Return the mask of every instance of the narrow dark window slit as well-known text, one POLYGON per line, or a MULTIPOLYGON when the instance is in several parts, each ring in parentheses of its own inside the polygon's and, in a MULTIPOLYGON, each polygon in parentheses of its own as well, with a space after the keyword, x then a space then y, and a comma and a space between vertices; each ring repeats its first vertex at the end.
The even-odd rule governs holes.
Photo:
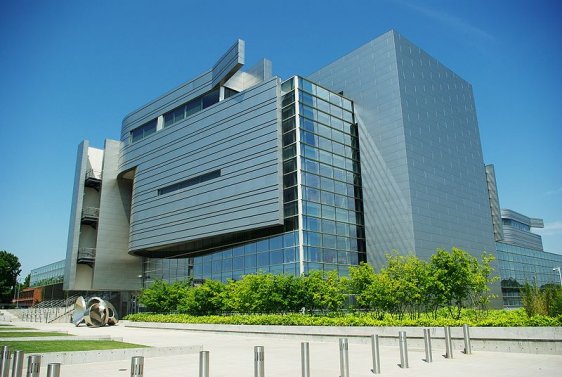
POLYGON ((221 176, 221 169, 213 171, 190 178, 186 180, 169 185, 162 188, 158 189, 158 195, 162 195, 166 194, 185 188, 217 178, 221 176))

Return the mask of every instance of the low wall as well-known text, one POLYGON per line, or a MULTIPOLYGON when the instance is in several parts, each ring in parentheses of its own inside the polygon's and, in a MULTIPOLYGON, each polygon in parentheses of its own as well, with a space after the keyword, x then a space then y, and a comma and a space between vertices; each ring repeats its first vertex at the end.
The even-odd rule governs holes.
POLYGON ((50 363, 60 363, 65 365, 91 363, 103 361, 103 362, 121 360, 130 360, 133 356, 154 357, 158 357, 189 354, 198 353, 203 350, 203 345, 195 345, 191 346, 169 347, 153 347, 141 348, 119 349, 84 351, 62 352, 53 352, 38 354, 41 355, 41 364, 44 368, 50 363))
MULTIPOLYGON (((261 336, 291 338, 314 341, 337 341, 337 338, 346 337, 350 342, 365 343, 370 342, 370 336, 375 334, 379 335, 379 341, 382 346, 398 346, 398 331, 406 331, 409 347, 423 349, 423 327, 345 327, 323 326, 267 326, 233 325, 190 324, 140 322, 121 321, 120 324, 129 327, 152 328, 175 330, 238 334, 246 336, 261 336)), ((546 354, 562 354, 562 327, 470 327, 471 347, 473 351, 483 351, 546 354)), ((429 327, 432 339, 433 348, 437 353, 441 348, 445 351, 444 332, 443 327, 429 327)), ((451 327, 451 334, 454 351, 460 351, 464 349, 463 331, 461 327, 451 327)))

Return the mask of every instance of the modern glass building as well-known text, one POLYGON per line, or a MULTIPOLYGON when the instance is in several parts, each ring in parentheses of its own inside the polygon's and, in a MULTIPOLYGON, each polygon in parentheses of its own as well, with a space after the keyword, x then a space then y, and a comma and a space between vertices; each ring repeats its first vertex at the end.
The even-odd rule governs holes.
POLYGON ((503 303, 505 307, 521 307, 521 288, 527 283, 540 287, 544 287, 548 285, 561 285, 559 273, 555 268, 562 268, 562 255, 498 242, 496 245, 496 253, 501 280, 501 284, 503 303))
POLYGON ((87 141, 79 144, 64 279, 66 290, 93 291, 121 291, 126 296, 157 279, 239 279, 245 274, 259 272, 305 274, 312 270, 335 271, 344 276, 350 266, 365 260, 377 267, 383 266, 385 253, 395 251, 428 259, 437 248, 459 247, 474 255, 496 250, 488 190, 471 85, 395 31, 390 31, 311 74, 284 79, 274 75, 271 62, 263 60, 245 71, 245 41, 238 40, 209 70, 158 97, 127 115, 122 122, 120 140, 107 140, 103 149, 91 147, 87 141))
POLYGON ((156 279, 175 281, 191 277, 195 279, 238 280, 245 274, 264 272, 299 275, 312 270, 337 271, 342 275, 347 275, 349 266, 366 260, 360 176, 359 143, 356 124, 353 120, 353 106, 352 101, 300 77, 294 77, 281 83, 281 114, 283 181, 283 208, 284 228, 282 233, 240 243, 199 257, 174 259, 145 258, 144 271, 148 283, 156 279))
POLYGON ((552 284, 557 285, 562 284, 559 273, 555 268, 562 268, 562 255, 546 252, 543 249, 541 236, 531 232, 532 228, 543 228, 543 219, 531 218, 509 209, 501 209, 504 238, 496 242, 496 254, 501 280, 501 287, 504 307, 521 307, 521 288, 527 283, 541 287, 552 284))
POLYGON ((30 286, 32 287, 48 285, 51 285, 63 282, 64 274, 65 260, 62 260, 31 270, 30 277, 30 286))
POLYGON ((521 288, 527 283, 541 287, 551 284, 562 284, 558 271, 552 269, 562 267, 562 255, 543 251, 542 239, 540 235, 533 233, 531 229, 544 227, 543 219, 531 218, 510 209, 501 209, 495 176, 495 170, 493 165, 487 165, 486 169, 490 203, 492 214, 494 233, 496 244, 496 258, 497 262, 496 271, 501 280, 501 295, 504 307, 521 307, 521 288))

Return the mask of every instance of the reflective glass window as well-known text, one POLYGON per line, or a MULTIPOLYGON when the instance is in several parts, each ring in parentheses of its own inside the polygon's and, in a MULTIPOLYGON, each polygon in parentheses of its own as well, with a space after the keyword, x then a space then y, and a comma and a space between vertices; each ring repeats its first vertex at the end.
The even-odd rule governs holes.
POLYGON ((322 219, 322 229, 323 233, 336 234, 336 225, 335 221, 326 219, 322 219))
POLYGON ((281 264, 283 263, 284 253, 283 255, 283 250, 276 250, 270 252, 270 264, 273 265, 277 264, 281 264))
POLYGON ((308 159, 303 159, 303 167, 305 171, 312 173, 318 174, 319 172, 319 163, 315 161, 308 159))
POLYGON ((252 255, 246 255, 244 258, 244 266, 245 270, 249 268, 255 268, 256 266, 256 255, 254 254, 250 254, 252 255))
POLYGON ((302 146, 302 151, 304 156, 310 159, 313 159, 318 160, 319 156, 319 153, 317 149, 308 145, 304 144, 302 146))
POLYGON ((242 257, 236 257, 232 259, 232 269, 235 270, 242 270, 244 267, 244 258, 242 257))
POLYGON ((322 238, 321 234, 313 232, 305 232, 305 243, 310 246, 321 246, 322 244, 322 238))
POLYGON ((296 255, 296 248, 291 247, 291 248, 284 249, 284 263, 291 263, 296 261, 297 260, 296 255))
POLYGON ((257 267, 264 267, 269 265, 269 257, 270 253, 269 252, 265 252, 263 253, 258 253, 257 256, 257 267))
POLYGON ((305 216, 304 219, 304 229, 312 231, 319 232, 321 231, 321 220, 317 218, 305 216))
POLYGON ((316 92, 317 97, 318 97, 327 101, 329 101, 330 96, 329 91, 317 85, 316 92))
POLYGON ((303 208, 304 214, 311 216, 321 217, 321 211, 320 204, 318 204, 310 202, 305 202, 307 203, 303 203, 303 208))
POLYGON ((283 240, 282 236, 276 236, 272 238, 270 238, 270 249, 281 249, 283 246, 283 240))
POLYGON ((210 106, 219 102, 219 91, 218 89, 206 94, 202 97, 202 105, 203 109, 204 109, 210 106))
POLYGON ((315 92, 316 85, 315 85, 308 81, 301 78, 299 80, 299 87, 304 90, 310 93, 315 94, 316 90, 315 92))

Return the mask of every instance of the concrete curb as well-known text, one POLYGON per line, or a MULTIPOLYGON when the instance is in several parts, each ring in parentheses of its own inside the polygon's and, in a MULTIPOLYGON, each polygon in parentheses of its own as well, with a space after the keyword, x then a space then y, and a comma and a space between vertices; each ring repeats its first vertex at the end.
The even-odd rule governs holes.
POLYGON ((20 337, 4 338, 0 338, 0 344, 5 341, 78 341, 83 340, 89 341, 112 340, 121 342, 124 340, 120 337, 100 336, 101 337, 83 336, 72 336, 60 336, 38 337, 20 337))
POLYGON ((64 365, 105 362, 130 359, 134 356, 142 356, 147 358, 169 356, 198 353, 203 350, 203 345, 195 345, 191 346, 169 347, 153 347, 141 348, 119 349, 105 350, 83 351, 63 352, 35 353, 41 356, 41 364, 45 366, 50 363, 60 363, 64 365))
MULTIPOLYGON (((409 347, 423 349, 423 327, 345 327, 323 326, 274 326, 194 324, 136 322, 122 321, 123 326, 130 327, 221 333, 228 333, 249 336, 261 336, 289 338, 316 341, 337 341, 337 338, 346 337, 350 342, 361 343, 370 342, 370 336, 378 333, 381 346, 398 346, 398 331, 406 331, 409 347)), ((562 327, 470 327, 471 350, 478 351, 543 354, 562 354, 562 327)), ((435 351, 444 348, 444 331, 442 327, 429 327, 435 351)), ((462 327, 453 327, 451 331, 454 351, 458 352, 464 349, 462 327)))

